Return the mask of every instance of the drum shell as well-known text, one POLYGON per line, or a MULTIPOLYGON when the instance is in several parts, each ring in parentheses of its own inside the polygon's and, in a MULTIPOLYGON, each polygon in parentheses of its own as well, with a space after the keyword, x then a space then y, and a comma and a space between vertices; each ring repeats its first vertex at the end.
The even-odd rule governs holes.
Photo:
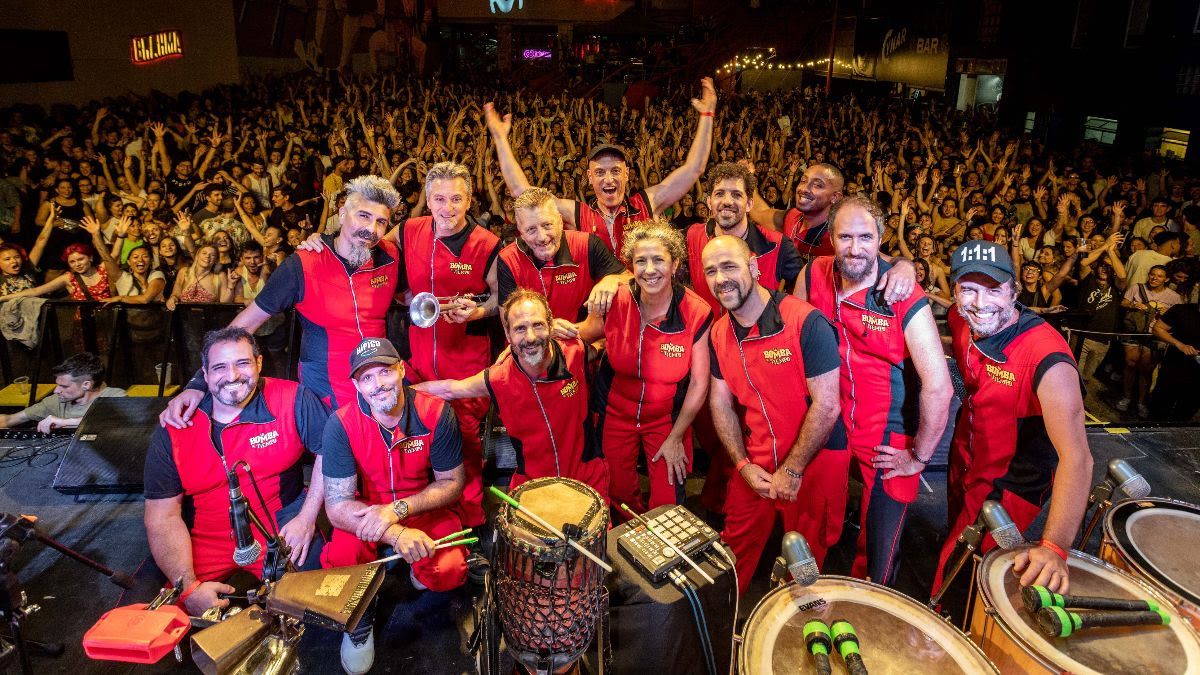
POLYGON ((1119 507, 1134 503, 1159 505, 1164 508, 1179 507, 1186 507, 1191 510, 1200 510, 1196 505, 1180 501, 1161 498, 1143 498, 1134 500, 1123 500, 1108 509, 1103 525, 1103 533, 1099 555, 1101 559, 1132 575, 1141 579, 1163 594, 1189 622, 1193 627, 1200 631, 1200 605, 1181 595, 1158 579, 1155 574, 1125 551, 1117 541, 1116 532, 1118 526, 1114 519, 1119 507))
MULTIPOLYGON (((1005 620, 997 608, 994 589, 988 581, 991 564, 998 557, 1011 556, 1014 552, 997 549, 986 556, 977 573, 969 634, 1003 673, 1056 673, 1067 672, 1048 655, 1024 639, 1005 620)), ((1145 627, 1098 629, 1091 633, 1083 633, 1068 639, 1075 642, 1070 646, 1085 645, 1080 641, 1105 639, 1114 636, 1128 636, 1131 631, 1156 630, 1169 630, 1175 635, 1185 656, 1190 653, 1192 658, 1183 669, 1171 667, 1164 672, 1200 673, 1200 637, 1176 612, 1171 612, 1168 599, 1140 579, 1087 554, 1071 550, 1071 565, 1074 570, 1089 569, 1094 576, 1124 580, 1129 588, 1122 587, 1113 582, 1106 589, 1080 588, 1073 582, 1071 590, 1079 594, 1112 597, 1128 595, 1128 589, 1135 589, 1138 597, 1155 600, 1172 614, 1172 626, 1159 628, 1145 627)), ((1105 668, 1102 673, 1135 673, 1152 672, 1149 662, 1157 655, 1151 650, 1143 655, 1134 648, 1129 655, 1131 661, 1144 657, 1140 663, 1130 663, 1125 669, 1105 668)), ((1010 595, 1009 605, 1016 607, 1020 605, 1019 598, 1013 603, 1010 595)), ((1002 574, 1010 574, 1010 566, 1002 570, 1002 574)), ((1087 669, 1086 665, 1080 663, 1080 669, 1087 669)), ((1078 572, 1071 579, 1079 579, 1078 572)))
POLYGON ((982 651, 959 630, 918 602, 889 588, 858 579, 823 574, 814 584, 806 587, 790 583, 769 592, 755 607, 749 616, 737 655, 738 672, 744 675, 767 675, 779 673, 811 672, 812 666, 804 646, 801 629, 807 620, 822 619, 828 624, 843 619, 851 621, 859 633, 864 661, 872 675, 887 675, 891 673, 952 673, 956 664, 963 673, 999 673, 982 651), (907 632, 879 630, 888 624, 910 626, 913 630, 907 632), (783 608, 791 611, 786 618, 778 614, 783 608), (952 646, 953 656, 947 653, 947 644, 952 646))

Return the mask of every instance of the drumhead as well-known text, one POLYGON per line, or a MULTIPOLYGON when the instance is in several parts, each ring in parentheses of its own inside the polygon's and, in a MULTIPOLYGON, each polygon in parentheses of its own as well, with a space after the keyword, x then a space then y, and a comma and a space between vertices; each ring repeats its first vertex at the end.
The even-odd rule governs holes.
POLYGON ((1194 558, 1200 551, 1200 506, 1169 499, 1149 498, 1118 502, 1105 516, 1104 532, 1126 562, 1139 573, 1162 584, 1167 589, 1194 604, 1200 604, 1200 567, 1194 558))
MULTIPOLYGON (((511 496, 528 509, 561 531, 563 524, 578 525, 585 532, 581 538, 585 543, 607 529, 608 515, 604 501, 596 491, 584 483, 566 478, 551 477, 529 480, 512 491, 511 496)), ((537 545, 550 544, 561 541, 557 537, 506 504, 501 510, 497 525, 513 536, 537 545)))
POLYGON ((805 587, 792 583, 769 592, 755 608, 747 621, 739 657, 741 673, 764 675, 775 673, 791 675, 812 670, 812 662, 805 645, 802 628, 808 621, 820 619, 828 624, 845 619, 856 628, 865 665, 873 675, 927 673, 938 674, 998 672, 980 649, 959 631, 921 604, 891 589, 861 580, 836 576, 823 576, 812 585, 805 587))
POLYGON ((1036 629, 1036 620, 1024 607, 1021 600, 1019 579, 1012 571, 1014 560, 1020 549, 1006 551, 998 549, 986 555, 980 567, 977 583, 987 607, 993 609, 1006 633, 1030 652, 1060 671, 1077 674, 1116 675, 1120 673, 1141 674, 1153 672, 1200 673, 1200 642, 1195 633, 1162 595, 1136 579, 1097 559, 1073 550, 1068 561, 1070 571, 1070 594, 1131 599, 1153 599, 1172 616, 1170 626, 1113 628, 1085 630, 1068 638, 1047 639, 1036 629))

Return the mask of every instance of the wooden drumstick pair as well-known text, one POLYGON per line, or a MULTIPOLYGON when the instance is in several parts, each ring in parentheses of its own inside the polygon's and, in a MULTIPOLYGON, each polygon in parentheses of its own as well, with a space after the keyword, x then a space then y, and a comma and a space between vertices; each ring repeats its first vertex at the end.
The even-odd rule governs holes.
POLYGON ((524 515, 532 520, 555 536, 562 539, 579 552, 597 564, 608 573, 613 572, 613 568, 601 559, 589 551, 575 540, 567 538, 566 535, 539 516, 502 491, 493 486, 488 489, 496 496, 524 515))

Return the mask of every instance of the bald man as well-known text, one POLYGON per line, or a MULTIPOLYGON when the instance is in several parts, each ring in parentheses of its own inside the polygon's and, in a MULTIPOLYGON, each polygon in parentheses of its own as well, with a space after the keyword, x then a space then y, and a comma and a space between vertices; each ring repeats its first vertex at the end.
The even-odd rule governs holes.
POLYGON ((716 432, 741 479, 731 479, 725 506, 726 524, 722 536, 735 552, 740 593, 745 593, 778 514, 786 530, 796 530, 806 537, 819 563, 839 536, 847 497, 848 450, 826 450, 827 445, 845 448, 844 433, 840 428, 839 367, 838 339, 830 322, 808 302, 782 292, 769 290, 756 283, 759 270, 744 239, 722 235, 711 240, 702 251, 701 262, 708 288, 727 312, 713 323, 710 337, 711 361, 710 407, 716 432), (841 439, 827 444, 836 428, 841 439))
POLYGON ((844 177, 839 168, 827 163, 817 163, 807 168, 796 185, 793 206, 787 209, 772 209, 755 193, 749 217, 758 224, 775 229, 791 239, 804 264, 808 264, 818 256, 833 256, 834 250, 828 226, 830 209, 843 197, 844 177))

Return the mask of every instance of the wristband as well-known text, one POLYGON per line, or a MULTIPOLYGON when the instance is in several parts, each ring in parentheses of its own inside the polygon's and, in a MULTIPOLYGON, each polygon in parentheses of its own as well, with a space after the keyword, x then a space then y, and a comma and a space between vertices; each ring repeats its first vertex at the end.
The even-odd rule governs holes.
POLYGON ((740 474, 741 470, 747 465, 751 463, 747 456, 736 463, 735 467, 735 471, 740 474))
POLYGON ((705 112, 701 112, 699 113, 701 117, 710 117, 710 118, 715 116, 715 113, 711 111, 707 111, 705 112))
POLYGON ((785 473, 789 476, 796 479, 802 479, 803 475, 804 474, 796 472, 785 466, 784 469, 785 473))
POLYGON ((1051 550, 1065 561, 1067 561, 1069 557, 1066 551, 1052 541, 1045 539, 1043 539, 1038 542, 1039 546, 1047 548, 1051 550))
POLYGON ((186 600, 202 583, 200 580, 196 580, 185 589, 181 593, 176 602, 180 605, 183 605, 186 600))

